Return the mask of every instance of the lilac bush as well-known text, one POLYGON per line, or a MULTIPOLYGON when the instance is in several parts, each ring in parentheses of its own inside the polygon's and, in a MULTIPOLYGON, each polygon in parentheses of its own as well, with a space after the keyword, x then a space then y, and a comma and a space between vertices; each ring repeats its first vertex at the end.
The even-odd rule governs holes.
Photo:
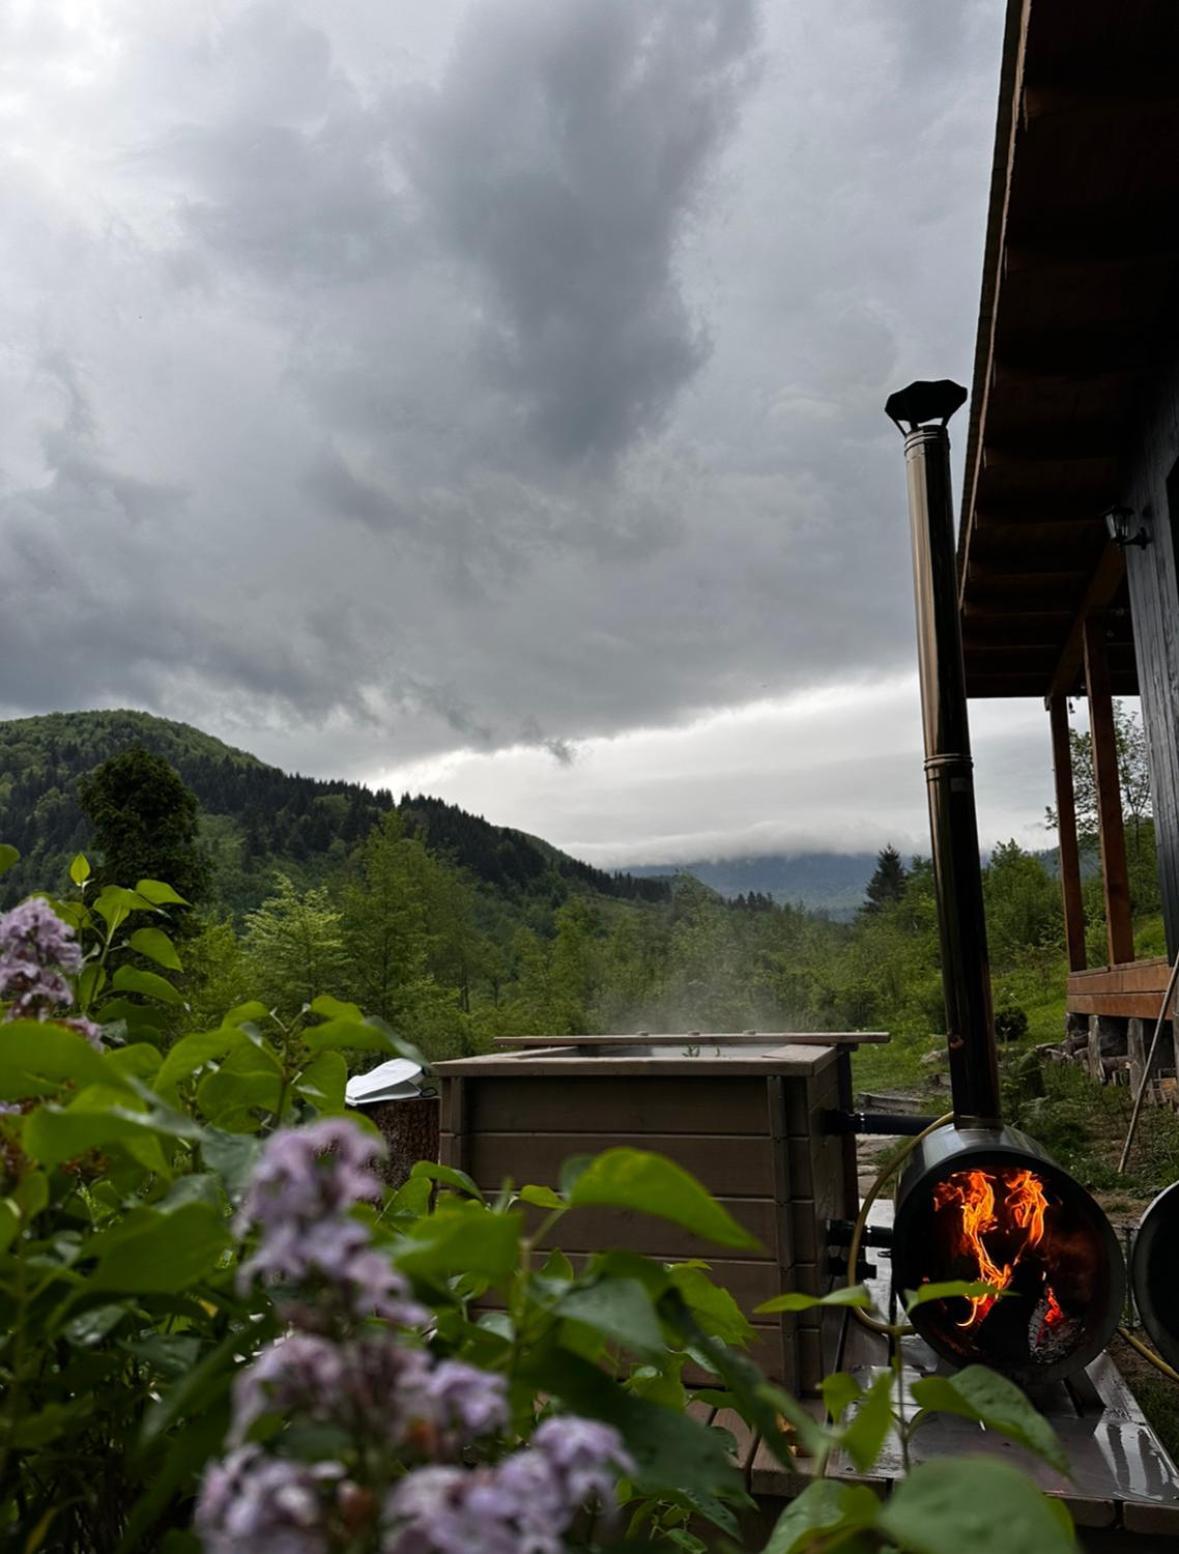
POLYGON ((343 1118, 273 1134, 260 1155, 239 1216, 239 1230, 257 1232, 257 1246, 239 1270, 240 1286, 270 1288, 287 1329, 235 1377, 229 1455, 206 1469, 195 1513, 206 1554, 249 1548, 252 1554, 327 1554, 359 1548, 402 1554, 561 1554, 565 1535, 584 1506, 610 1513, 618 1475, 635 1471, 617 1432, 603 1424, 558 1416, 541 1423, 530 1443, 511 1450, 506 1380, 462 1361, 434 1358, 421 1339, 429 1314, 411 1300, 405 1282, 353 1211, 381 1194, 374 1168, 384 1145, 343 1118), (298 1457, 299 1429, 310 1425, 333 1430, 336 1455, 310 1462, 298 1457))
POLYGON ((73 992, 67 976, 76 974, 82 966, 82 953, 72 929, 60 919, 46 901, 32 897, 0 916, 0 996, 8 1005, 7 1018, 49 1019, 72 1004, 73 992))

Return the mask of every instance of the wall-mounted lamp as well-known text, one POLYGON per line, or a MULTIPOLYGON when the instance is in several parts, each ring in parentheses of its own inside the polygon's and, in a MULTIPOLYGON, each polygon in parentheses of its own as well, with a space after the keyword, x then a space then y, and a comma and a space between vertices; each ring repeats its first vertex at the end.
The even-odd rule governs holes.
POLYGON ((1144 526, 1140 525, 1136 534, 1130 531, 1136 515, 1132 509, 1121 506, 1114 506, 1105 513, 1105 523, 1110 540, 1123 549, 1132 546, 1144 548, 1150 543, 1150 538, 1144 526))

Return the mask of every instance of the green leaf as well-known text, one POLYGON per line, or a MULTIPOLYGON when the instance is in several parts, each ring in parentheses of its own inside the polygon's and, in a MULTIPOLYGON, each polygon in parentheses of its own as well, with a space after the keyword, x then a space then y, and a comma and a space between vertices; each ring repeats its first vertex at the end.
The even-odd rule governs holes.
POLYGON ((27 1224, 47 1207, 49 1200, 49 1189, 48 1180, 44 1172, 35 1171, 26 1174, 12 1190, 10 1200, 18 1208, 23 1222, 27 1224))
MULTIPOLYGON (((108 1084, 87 1087, 65 1109, 50 1101, 25 1117, 22 1133, 23 1148, 33 1159, 50 1168, 92 1149, 118 1142, 168 1137, 192 1141, 202 1137, 199 1125, 160 1105, 137 1111, 126 1104, 126 1098, 108 1084)), ((157 1149, 139 1157, 148 1168, 166 1173, 168 1167, 157 1149)))
POLYGON ((831 1479, 822 1478, 811 1483, 788 1505, 779 1518, 762 1554, 798 1554, 834 1541, 836 1536, 849 1535, 857 1529, 868 1529, 875 1523, 881 1504, 867 1486, 845 1484, 831 1479))
POLYGON ((877 1526, 883 1533, 912 1554, 1029 1554, 1075 1554, 1076 1544, 1070 1526, 1030 1479, 1009 1465, 988 1457, 943 1458, 918 1465, 896 1488, 890 1500, 878 1511, 877 1526))
POLYGON ((618 1343, 637 1356, 658 1359, 666 1350, 662 1328, 651 1301, 643 1285, 636 1280, 606 1278, 589 1285, 572 1288, 557 1304, 555 1310, 559 1315, 589 1327, 606 1338, 618 1343))
POLYGON ((435 1213, 415 1225, 397 1255, 398 1266, 410 1276, 438 1285, 455 1275, 466 1274, 495 1283, 503 1283, 516 1269, 523 1223, 522 1213, 496 1214, 476 1202, 444 1200, 435 1213))
POLYGON ((94 999, 102 992, 108 982, 108 975, 104 967, 95 960, 84 966, 77 980, 77 996, 79 1007, 84 1010, 89 1008, 94 999))
POLYGON ((577 1180, 595 1159, 592 1155, 583 1154, 567 1157, 562 1164, 559 1173, 558 1186, 561 1194, 567 1200, 577 1180))
POLYGON ((468 1174, 455 1168, 430 1161, 415 1162, 410 1174, 413 1179, 428 1179, 481 1202, 485 1201, 482 1191, 468 1174))
POLYGON ((364 1016, 360 1008, 355 1003, 345 1002, 330 995, 323 994, 314 998, 309 1005, 310 1011, 329 1020, 340 1020, 364 1024, 364 1016))
POLYGON ((237 1204, 244 1195, 261 1149, 261 1141, 254 1136, 224 1132, 216 1128, 206 1128, 200 1147, 202 1162, 220 1177, 231 1203, 237 1204))
POLYGON ((136 930, 130 937, 129 944, 133 950, 169 970, 182 971, 183 965, 171 939, 164 931, 156 927, 144 927, 136 930))
POLYGON ((234 1027, 224 1026, 217 1030, 193 1033, 182 1037, 168 1052, 156 1077, 156 1087, 162 1090, 172 1087, 207 1063, 224 1057, 236 1048, 247 1043, 249 1039, 246 1033, 234 1027))
POLYGON ((150 1084, 161 1068, 163 1056, 157 1047, 149 1043, 141 1042, 110 1050, 105 1055, 108 1065, 119 1074, 133 1081, 137 1080, 150 1084))
POLYGON ((113 934, 132 912, 154 910, 152 902, 139 893, 116 886, 105 886, 94 902, 94 909, 106 922, 109 934, 113 934))
POLYGON ((549 1209, 562 1209, 566 1207, 565 1200, 557 1193, 548 1187, 539 1185, 526 1185, 520 1189, 518 1196, 520 1200, 533 1206, 549 1209))
POLYGON ((729 1247, 760 1249, 760 1245, 693 1176, 662 1155, 628 1148, 614 1148, 596 1156, 578 1177, 569 1194, 570 1207, 601 1206, 634 1209, 680 1225, 701 1237, 729 1247))
POLYGON ((234 1027, 265 1020, 269 1017, 270 1012, 265 1005, 254 999, 234 1007, 223 1017, 222 1026, 234 1027))
POLYGON ((345 1091, 348 1075, 347 1063, 338 1052, 326 1051, 321 1053, 300 1071, 293 1081, 294 1089, 323 1115, 339 1115, 346 1110, 345 1091))
POLYGON ((167 884, 153 879, 142 879, 137 882, 136 890, 139 895, 155 906, 174 905, 188 906, 190 903, 167 884))
POLYGON ((974 1420, 1033 1452, 1065 1476, 1069 1473, 1068 1459, 1061 1442, 1048 1422, 1034 1407, 1020 1388, 1002 1376, 981 1365, 972 1365, 949 1376, 932 1376, 914 1383, 911 1390, 915 1401, 925 1410, 949 1413, 974 1420))
POLYGON ((176 1293, 209 1276, 232 1241, 225 1219, 205 1202, 189 1202, 168 1213, 146 1208, 132 1211, 116 1229, 95 1238, 94 1244, 100 1251, 98 1265, 88 1282, 91 1289, 119 1291, 133 1294, 176 1293))
POLYGON ((9 1198, 0 1198, 0 1254, 5 1253, 17 1236, 21 1228, 22 1218, 18 1206, 9 1198))
POLYGON ((819 1385, 828 1413, 833 1421, 838 1422, 851 1404, 863 1396, 863 1390, 859 1382, 850 1373, 839 1372, 826 1376, 819 1385))
POLYGON ((197 1088, 197 1105, 210 1122, 229 1131, 240 1131, 256 1126, 256 1111, 276 1113, 282 1092, 282 1070, 278 1058, 267 1048, 247 1040, 231 1052, 216 1070, 204 1077, 197 1088))
POLYGON ((818 1307, 846 1307, 867 1308, 872 1304, 871 1296, 863 1286, 841 1286, 822 1296, 814 1296, 793 1292, 772 1298, 755 1308, 755 1314, 769 1314, 781 1312, 796 1312, 818 1307))
POLYGON ((875 1378, 851 1420, 842 1433, 841 1444, 860 1472, 867 1472, 876 1462, 892 1424, 891 1387, 894 1379, 890 1371, 885 1370, 875 1378))
POLYGON ((915 1290, 905 1290, 904 1303, 907 1312, 933 1301, 954 1298, 977 1298, 990 1295, 997 1299, 1004 1297, 1006 1292, 984 1281, 958 1281, 927 1282, 915 1290))
POLYGON ((686 1263, 667 1267, 670 1279, 704 1331, 735 1347, 746 1347, 754 1336, 754 1330, 727 1289, 714 1282, 702 1268, 686 1263))
POLYGON ((10 844, 0 843, 0 875, 6 873, 19 861, 20 855, 19 850, 10 844))
POLYGON ((91 867, 89 861, 83 853, 79 852, 73 858, 69 867, 69 877, 75 885, 82 886, 91 876, 91 867))
POLYGON ((136 993, 173 1006, 185 1004, 183 996, 174 985, 156 973, 121 964, 116 970, 113 977, 113 987, 119 991, 136 993))
POLYGON ((560 1399, 571 1411, 612 1424, 620 1432, 637 1465, 636 1484, 642 1494, 670 1492, 683 1499, 689 1485, 691 1503, 707 1518, 735 1535, 738 1530, 725 1502, 748 1505, 740 1472, 729 1457, 724 1436, 683 1413, 626 1392, 594 1364, 555 1345, 534 1345, 521 1357, 523 1374, 538 1389, 560 1399))
POLYGON ((116 1083, 121 1088, 131 1088, 82 1035, 51 1022, 17 1020, 4 1025, 0 1049, 0 1100, 16 1100, 57 1095, 67 1086, 116 1083))
POLYGON ((310 1052, 315 1053, 331 1050, 377 1051, 394 1055, 399 1055, 402 1049, 394 1037, 372 1025, 347 1019, 332 1019, 303 1031, 301 1039, 310 1052))

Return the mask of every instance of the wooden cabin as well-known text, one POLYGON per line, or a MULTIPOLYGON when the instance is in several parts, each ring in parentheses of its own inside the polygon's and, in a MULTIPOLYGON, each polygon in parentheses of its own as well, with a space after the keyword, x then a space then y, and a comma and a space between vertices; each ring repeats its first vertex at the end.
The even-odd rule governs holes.
MULTIPOLYGON (((1139 695, 1149 755, 1168 958, 1179 951, 1179 3, 1167 0, 1009 0, 963 493, 959 549, 960 602, 969 695, 980 698, 1037 697, 1045 706, 1060 821, 1060 863, 1069 964, 1068 1008, 1073 1029, 1092 1017, 1099 1057, 1142 1038, 1132 1021, 1156 1019, 1169 970, 1166 959, 1135 960, 1111 698, 1139 695), (1068 699, 1087 699, 1093 746, 1108 943, 1104 966, 1087 965, 1068 733, 1068 699)), ((1161 1063, 1174 1072, 1173 1050, 1161 1063)))

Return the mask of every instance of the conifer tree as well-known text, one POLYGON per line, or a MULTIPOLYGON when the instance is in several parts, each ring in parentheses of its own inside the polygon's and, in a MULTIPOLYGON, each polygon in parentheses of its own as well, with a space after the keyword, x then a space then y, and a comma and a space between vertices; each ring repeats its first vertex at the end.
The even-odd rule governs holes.
POLYGON ((908 874, 898 850, 889 843, 879 852, 875 870, 866 888, 866 899, 864 910, 870 913, 878 912, 889 904, 900 901, 903 897, 908 874))

